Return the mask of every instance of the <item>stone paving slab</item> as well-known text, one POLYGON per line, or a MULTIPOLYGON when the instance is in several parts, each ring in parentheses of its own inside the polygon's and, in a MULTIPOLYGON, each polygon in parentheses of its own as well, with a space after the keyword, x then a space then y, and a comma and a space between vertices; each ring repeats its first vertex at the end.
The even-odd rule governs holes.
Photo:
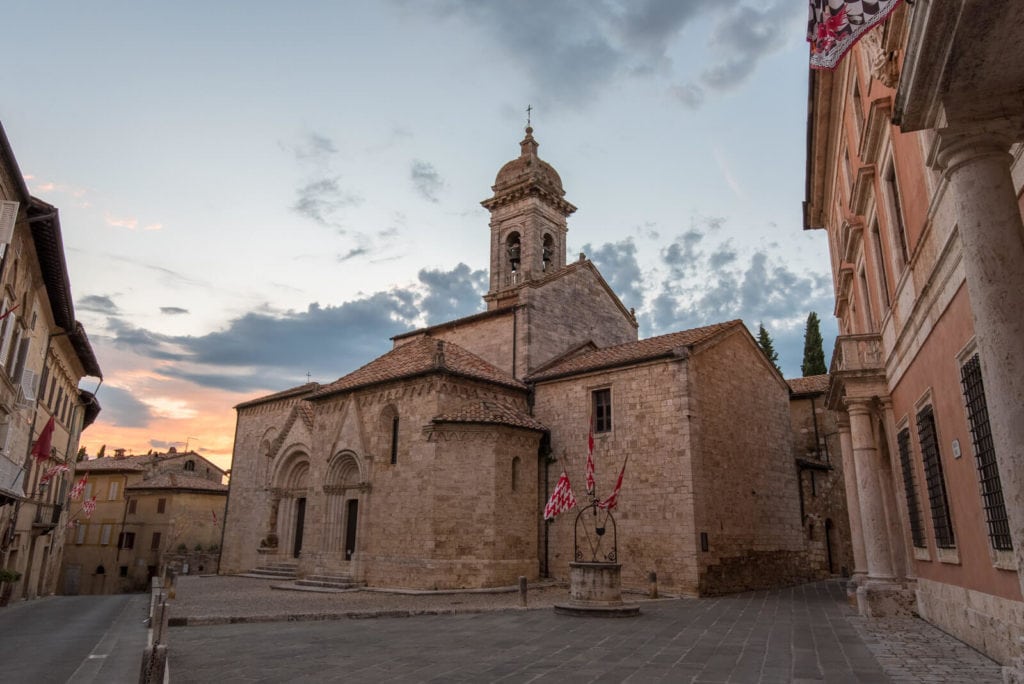
POLYGON ((556 615, 545 603, 565 600, 565 587, 531 592, 531 610, 516 609, 517 595, 400 596, 368 592, 320 596, 275 592, 249 579, 205 584, 181 582, 172 614, 185 619, 191 609, 241 620, 283 610, 281 604, 263 605, 261 600, 292 599, 297 620, 275 623, 243 623, 175 628, 170 633, 172 681, 203 682, 227 679, 245 682, 464 682, 851 682, 1001 682, 1000 666, 919 619, 902 622, 862 620, 847 606, 844 585, 837 581, 716 598, 641 602, 641 617, 626 619, 597 619, 556 615), (374 600, 380 616, 420 610, 420 616, 407 619, 348 620, 353 609, 370 616, 374 600), (421 614, 444 610, 452 614, 421 614))

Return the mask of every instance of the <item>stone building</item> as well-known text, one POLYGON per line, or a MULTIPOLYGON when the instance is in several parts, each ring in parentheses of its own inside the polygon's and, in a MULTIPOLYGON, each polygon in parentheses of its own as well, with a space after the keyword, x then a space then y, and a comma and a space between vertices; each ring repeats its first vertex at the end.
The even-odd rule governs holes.
POLYGON ((5 133, 0 125, 0 349, 0 567, 21 573, 16 586, 8 587, 14 599, 30 598, 55 592, 64 536, 60 533, 67 520, 66 504, 81 432, 97 418, 100 407, 93 393, 79 389, 79 381, 87 375, 101 380, 101 371, 86 334, 75 316, 57 208, 30 196, 5 133), (49 451, 33 458, 32 449, 53 420, 49 451))
POLYGON ((848 491, 857 602, 865 616, 913 611, 1002 663, 1023 682, 1024 584, 1024 347, 1024 226, 1022 220, 1024 129, 1024 52, 1017 48, 1024 26, 1024 4, 1013 2, 919 0, 896 9, 884 26, 867 33, 833 72, 811 72, 804 229, 824 229, 830 249, 840 333, 832 363, 828 402, 838 413, 843 465, 852 486, 848 491))
POLYGON ((285 560, 302 575, 341 574, 371 585, 419 588, 483 587, 513 584, 519 576, 566 578, 574 550, 574 513, 545 524, 540 512, 562 468, 567 469, 579 499, 584 498, 583 461, 593 423, 599 494, 608 495, 627 455, 629 460, 616 518, 623 583, 642 587, 653 570, 664 590, 690 594, 715 593, 801 581, 828 572, 814 563, 800 513, 798 476, 793 459, 789 388, 738 320, 638 341, 637 321, 586 257, 566 263, 567 218, 573 211, 556 170, 537 156, 537 143, 528 127, 518 157, 501 167, 485 205, 490 212, 490 286, 482 313, 395 336, 392 351, 330 384, 311 383, 239 404, 221 572, 235 573, 285 560))
POLYGON ((78 475, 88 475, 83 495, 70 502, 70 514, 74 524, 67 529, 59 589, 62 594, 106 594, 145 590, 151 577, 161 573, 167 565, 179 572, 216 572, 227 492, 223 470, 195 452, 126 456, 122 449, 114 456, 78 462, 78 475), (83 510, 82 503, 95 500, 95 508, 90 516, 83 510))

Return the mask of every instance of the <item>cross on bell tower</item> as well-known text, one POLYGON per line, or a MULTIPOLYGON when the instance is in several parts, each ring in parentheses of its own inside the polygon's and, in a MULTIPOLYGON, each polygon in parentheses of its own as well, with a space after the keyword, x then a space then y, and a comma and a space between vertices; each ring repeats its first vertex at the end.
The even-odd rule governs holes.
POLYGON ((497 308, 516 298, 518 287, 528 281, 543 277, 566 266, 567 217, 577 208, 566 200, 560 177, 551 165, 539 158, 530 120, 533 106, 528 106, 525 138, 520 142, 521 154, 501 168, 492 187, 494 195, 480 203, 491 212, 490 290, 484 297, 489 309, 497 308))

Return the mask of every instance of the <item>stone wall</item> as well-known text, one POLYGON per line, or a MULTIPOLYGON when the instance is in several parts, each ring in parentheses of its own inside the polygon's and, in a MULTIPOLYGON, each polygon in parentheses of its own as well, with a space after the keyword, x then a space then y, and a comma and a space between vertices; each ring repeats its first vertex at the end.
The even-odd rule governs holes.
MULTIPOLYGON (((675 358, 542 383, 535 388, 534 415, 551 429, 552 464, 548 468, 548 489, 553 489, 564 466, 581 507, 586 505, 584 471, 593 389, 610 388, 612 400, 612 431, 595 435, 595 464, 598 495, 603 498, 610 494, 625 458, 629 458, 617 509, 618 553, 624 588, 646 588, 648 572, 656 571, 662 590, 693 595, 697 590, 696 549, 693 522, 693 486, 689 476, 690 462, 686 363, 675 358)), ((573 553, 575 511, 558 516, 548 527, 548 555, 550 576, 567 581, 573 553)), ((536 511, 542 510, 545 498, 542 484, 536 511)), ((542 543, 545 523, 539 523, 542 543)))
POLYGON ((525 371, 530 372, 581 344, 592 340, 599 348, 637 341, 637 328, 628 313, 621 308, 621 304, 603 285, 598 274, 590 262, 582 262, 568 266, 565 271, 538 285, 524 287, 519 300, 528 305, 525 315, 525 323, 520 317, 518 348, 522 350, 521 363, 526 363, 525 371))
POLYGON ((790 425, 789 388, 772 368, 745 329, 737 328, 708 348, 694 352, 690 360, 693 376, 693 400, 689 416, 694 426, 693 463, 697 536, 694 542, 701 548, 701 534, 706 534, 707 550, 700 553, 701 594, 711 594, 774 586, 804 581, 816 575, 808 566, 808 556, 801 520, 790 425))
POLYGON ((1001 663, 1008 664, 1015 657, 1019 657, 1021 641, 1024 637, 1024 603, 955 585, 918 578, 917 583, 918 610, 921 617, 1001 663))

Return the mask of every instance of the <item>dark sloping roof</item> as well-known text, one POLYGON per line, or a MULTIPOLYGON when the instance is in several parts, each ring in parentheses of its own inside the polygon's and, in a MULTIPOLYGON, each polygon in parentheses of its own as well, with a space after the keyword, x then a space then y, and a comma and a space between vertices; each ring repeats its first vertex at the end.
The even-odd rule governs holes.
POLYGON ((455 319, 431 326, 412 330, 393 336, 391 340, 399 340, 408 337, 420 334, 429 334, 435 331, 453 329, 466 324, 475 322, 489 318, 503 316, 511 314, 518 306, 514 305, 481 312, 460 318, 455 319))
POLYGON ((218 493, 227 493, 228 486, 208 479, 177 473, 161 473, 125 488, 129 490, 146 490, 151 489, 196 491, 218 493))
POLYGON ((424 337, 400 346, 312 394, 311 399, 320 398, 340 392, 394 380, 438 372, 489 382, 517 389, 525 390, 527 386, 510 375, 456 344, 429 337, 424 337))
POLYGON ((473 400, 431 419, 433 423, 469 423, 506 425, 525 428, 540 431, 547 431, 546 427, 530 415, 504 403, 486 400, 473 400))
POLYGON ((788 379, 787 382, 793 395, 800 395, 823 394, 828 390, 829 384, 829 374, 818 375, 805 377, 788 379))
POLYGON ((709 340, 726 331, 742 325, 742 321, 735 320, 631 342, 571 356, 553 364, 530 376, 528 380, 538 382, 580 373, 622 366, 655 359, 675 356, 680 348, 689 348, 709 340))
POLYGON ((314 382, 310 382, 305 384, 275 393, 259 397, 237 404, 234 408, 236 409, 245 408, 282 399, 298 396, 314 392, 320 388, 319 383, 314 382))

